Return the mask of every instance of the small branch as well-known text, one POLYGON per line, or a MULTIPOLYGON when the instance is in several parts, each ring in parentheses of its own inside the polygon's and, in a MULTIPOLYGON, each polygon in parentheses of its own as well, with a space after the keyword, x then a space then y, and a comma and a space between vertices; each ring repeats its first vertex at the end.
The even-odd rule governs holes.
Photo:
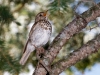
POLYGON ((75 64, 79 61, 85 58, 91 54, 96 53, 94 52, 98 52, 97 51, 100 47, 100 34, 99 34, 96 39, 93 40, 84 45, 79 49, 74 51, 75 52, 70 53, 69 56, 66 56, 68 57, 61 60, 54 64, 53 63, 52 72, 51 71, 52 74, 50 75, 59 75, 59 73, 60 73, 71 66, 75 64))
MULTIPOLYGON (((97 6, 94 6, 92 7, 88 10, 80 15, 82 15, 83 18, 84 16, 84 20, 85 18, 87 22, 89 22, 94 20, 98 17, 100 16, 100 12, 99 14, 100 10, 97 6)), ((100 3, 96 4, 99 6, 100 6, 100 3)))
MULTIPOLYGON (((89 9, 89 10, 85 12, 81 15, 83 17, 78 17, 76 18, 71 22, 67 25, 65 27, 58 35, 54 40, 51 45, 48 49, 44 56, 42 60, 43 60, 44 64, 47 64, 45 65, 50 66, 53 61, 61 49, 64 45, 72 36, 80 31, 87 26, 87 23, 91 21, 96 19, 96 17, 100 16, 100 12, 99 14, 100 10, 100 9, 95 6, 89 9)), ((35 71, 36 74, 33 75, 40 75, 40 73, 43 75, 47 75, 44 73, 48 73, 47 72, 43 66, 42 67, 40 63, 38 67, 37 65, 38 69, 37 67, 35 71)), ((100 6, 100 2, 98 5, 100 6)))

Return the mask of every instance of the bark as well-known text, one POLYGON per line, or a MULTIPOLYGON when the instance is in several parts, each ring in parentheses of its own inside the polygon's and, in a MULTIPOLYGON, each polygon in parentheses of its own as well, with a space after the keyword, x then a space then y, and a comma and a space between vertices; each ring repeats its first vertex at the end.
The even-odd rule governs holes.
MULTIPOLYGON (((93 20, 95 20, 99 15, 100 17, 100 9, 98 7, 94 6, 92 7, 87 11, 82 14, 81 13, 81 17, 79 16, 74 19, 74 20, 64 27, 64 28, 57 36, 49 47, 44 56, 42 60, 44 61, 42 62, 48 66, 51 66, 51 64, 61 49, 64 45, 72 36, 80 31, 88 25, 86 24, 93 20)), ((35 70, 35 73, 32 75, 40 75, 41 72, 41 75, 46 75, 47 72, 44 67, 40 64, 38 64, 35 70)), ((63 70, 68 67, 65 66, 63 69, 59 70, 61 69, 58 70, 54 70, 55 66, 54 66, 53 70, 51 74, 54 75, 54 72, 58 71, 60 72, 57 72, 58 75, 63 70)), ((100 6, 100 3, 97 5, 100 6)), ((72 63, 70 66, 73 65, 72 63)), ((92 53, 91 51, 90 55, 92 53)), ((76 60, 75 64, 77 62, 76 60)), ((80 53, 79 51, 78 53, 80 53)), ((98 47, 97 48, 98 50, 98 47)))
POLYGON ((97 38, 93 40, 84 45, 80 48, 79 49, 74 51, 74 52, 71 53, 67 56, 61 60, 56 63, 51 66, 53 66, 51 72, 52 70, 51 75, 57 75, 66 69, 75 64, 79 61, 85 58, 91 54, 96 53, 94 52, 99 52, 97 51, 100 47, 100 34, 96 37, 97 38))

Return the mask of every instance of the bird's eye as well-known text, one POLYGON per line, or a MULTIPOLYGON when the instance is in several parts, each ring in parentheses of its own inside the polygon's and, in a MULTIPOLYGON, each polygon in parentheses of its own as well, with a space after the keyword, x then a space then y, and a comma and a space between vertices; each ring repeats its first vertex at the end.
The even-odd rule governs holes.
POLYGON ((42 16, 42 14, 38 15, 41 16, 42 16))

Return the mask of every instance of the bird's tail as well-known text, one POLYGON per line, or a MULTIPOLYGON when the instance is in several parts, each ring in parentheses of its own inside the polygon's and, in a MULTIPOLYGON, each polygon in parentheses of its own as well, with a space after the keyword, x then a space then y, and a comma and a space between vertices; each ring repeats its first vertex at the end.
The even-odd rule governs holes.
POLYGON ((24 65, 28 58, 31 52, 32 51, 29 50, 25 51, 25 52, 20 60, 20 64, 23 65, 24 65))
POLYGON ((19 63, 22 65, 24 65, 32 51, 35 50, 34 46, 28 44, 25 49, 26 49, 23 54, 21 58, 19 63))

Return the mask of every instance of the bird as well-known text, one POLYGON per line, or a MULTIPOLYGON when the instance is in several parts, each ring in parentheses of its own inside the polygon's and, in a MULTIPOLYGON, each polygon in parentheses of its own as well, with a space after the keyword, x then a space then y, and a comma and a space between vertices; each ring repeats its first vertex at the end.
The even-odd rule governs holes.
POLYGON ((32 52, 36 49, 37 53, 38 52, 42 52, 41 50, 42 50, 44 49, 41 49, 42 47, 43 46, 49 41, 52 31, 52 26, 48 19, 47 15, 48 9, 47 11, 41 12, 36 15, 34 24, 33 25, 29 33, 29 35, 28 39, 24 48, 23 54, 19 62, 21 65, 25 65, 26 62, 32 52), (38 50, 39 47, 40 51, 39 51, 38 50))

